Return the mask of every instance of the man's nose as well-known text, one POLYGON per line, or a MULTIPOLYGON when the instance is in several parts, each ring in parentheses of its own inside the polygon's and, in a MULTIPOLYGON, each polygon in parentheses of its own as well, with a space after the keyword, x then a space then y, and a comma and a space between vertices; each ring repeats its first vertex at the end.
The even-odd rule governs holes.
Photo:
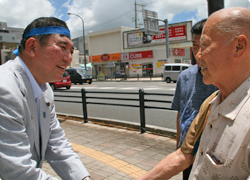
POLYGON ((70 64, 72 60, 72 53, 70 51, 68 52, 69 51, 65 52, 64 57, 63 55, 63 60, 68 62, 68 64, 70 64))
POLYGON ((202 56, 201 53, 201 48, 199 48, 198 52, 197 52, 195 57, 196 61, 196 63, 199 67, 200 65, 202 56))
POLYGON ((196 56, 200 48, 196 48, 194 51, 195 55, 196 56))
POLYGON ((195 58, 197 59, 195 60, 201 60, 202 57, 201 48, 199 48, 197 53, 196 54, 195 58))

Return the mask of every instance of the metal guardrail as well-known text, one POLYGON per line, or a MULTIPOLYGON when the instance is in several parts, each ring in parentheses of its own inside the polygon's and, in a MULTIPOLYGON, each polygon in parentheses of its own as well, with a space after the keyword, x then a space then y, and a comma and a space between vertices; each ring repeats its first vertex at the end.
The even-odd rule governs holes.
MULTIPOLYGON (((86 91, 83 87, 81 90, 81 96, 76 96, 72 95, 68 96, 62 95, 53 95, 56 97, 70 98, 70 100, 59 100, 55 99, 55 101, 59 102, 80 103, 82 104, 84 123, 87 123, 88 121, 87 104, 105 105, 116 106, 120 106, 133 107, 140 108, 140 121, 141 133, 145 133, 146 131, 145 110, 146 109, 155 109, 168 110, 172 110, 174 109, 164 107, 150 106, 145 105, 145 102, 167 103, 171 103, 171 101, 160 100, 156 100, 145 98, 146 95, 146 97, 151 95, 158 96, 173 96, 173 94, 161 93, 147 93, 141 88, 138 93, 134 92, 124 92, 104 91, 86 91), (123 98, 105 97, 87 96, 87 94, 105 94, 134 95, 138 95, 138 98, 123 98), (86 100, 88 99, 115 100, 119 100, 119 102, 124 101, 132 101, 139 102, 139 105, 111 103, 105 102, 91 102, 86 100), (77 100, 73 101, 72 98, 81 99, 81 101, 77 100)), ((79 91, 65 91, 55 90, 55 92, 77 93, 79 93, 79 91)))

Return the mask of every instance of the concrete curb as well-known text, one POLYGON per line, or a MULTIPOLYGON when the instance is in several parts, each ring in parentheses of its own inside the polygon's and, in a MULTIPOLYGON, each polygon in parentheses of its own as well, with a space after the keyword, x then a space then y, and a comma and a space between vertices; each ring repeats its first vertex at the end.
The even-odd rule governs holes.
MULTIPOLYGON (((138 123, 129 122, 118 120, 109 119, 101 118, 90 117, 87 119, 93 123, 94 123, 105 126, 116 127, 121 128, 125 128, 129 130, 140 131, 140 124, 138 123)), ((172 138, 176 139, 176 130, 174 129, 158 127, 158 126, 147 125, 146 128, 146 132, 149 133, 155 134, 172 138)), ((78 121, 84 121, 83 117, 79 115, 67 114, 61 113, 57 113, 58 119, 61 120, 61 121, 69 118, 78 121)))

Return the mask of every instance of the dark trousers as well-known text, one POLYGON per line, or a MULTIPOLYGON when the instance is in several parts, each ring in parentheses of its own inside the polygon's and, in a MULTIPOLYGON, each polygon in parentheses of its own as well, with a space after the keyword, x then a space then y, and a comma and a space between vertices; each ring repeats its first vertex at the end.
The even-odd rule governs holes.
POLYGON ((192 165, 190 166, 186 169, 183 171, 183 180, 188 180, 189 178, 190 173, 192 168, 192 165))

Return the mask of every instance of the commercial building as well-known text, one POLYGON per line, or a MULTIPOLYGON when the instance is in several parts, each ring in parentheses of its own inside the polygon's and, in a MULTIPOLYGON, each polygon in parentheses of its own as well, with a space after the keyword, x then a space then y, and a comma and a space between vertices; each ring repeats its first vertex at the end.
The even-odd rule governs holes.
MULTIPOLYGON (((191 51, 192 41, 191 29, 192 25, 191 21, 177 23, 168 25, 169 39, 169 46, 170 54, 169 62, 167 62, 166 53, 166 38, 164 33, 156 35, 145 33, 144 29, 137 29, 125 27, 119 27, 88 33, 88 42, 89 62, 92 62, 93 72, 93 77, 96 77, 97 75, 102 73, 108 76, 111 76, 118 72, 126 73, 127 77, 139 77, 152 75, 155 76, 161 76, 163 71, 163 65, 167 63, 185 63, 192 64, 192 55, 191 51)), ((160 26, 160 31, 165 31, 165 26, 160 26)))
POLYGON ((2 64, 9 60, 9 59, 13 59, 15 56, 12 52, 13 50, 17 48, 21 40, 24 29, 20 28, 16 28, 10 27, 7 26, 7 22, 0 22, 0 51, 1 49, 0 58, 0 64, 2 64))

